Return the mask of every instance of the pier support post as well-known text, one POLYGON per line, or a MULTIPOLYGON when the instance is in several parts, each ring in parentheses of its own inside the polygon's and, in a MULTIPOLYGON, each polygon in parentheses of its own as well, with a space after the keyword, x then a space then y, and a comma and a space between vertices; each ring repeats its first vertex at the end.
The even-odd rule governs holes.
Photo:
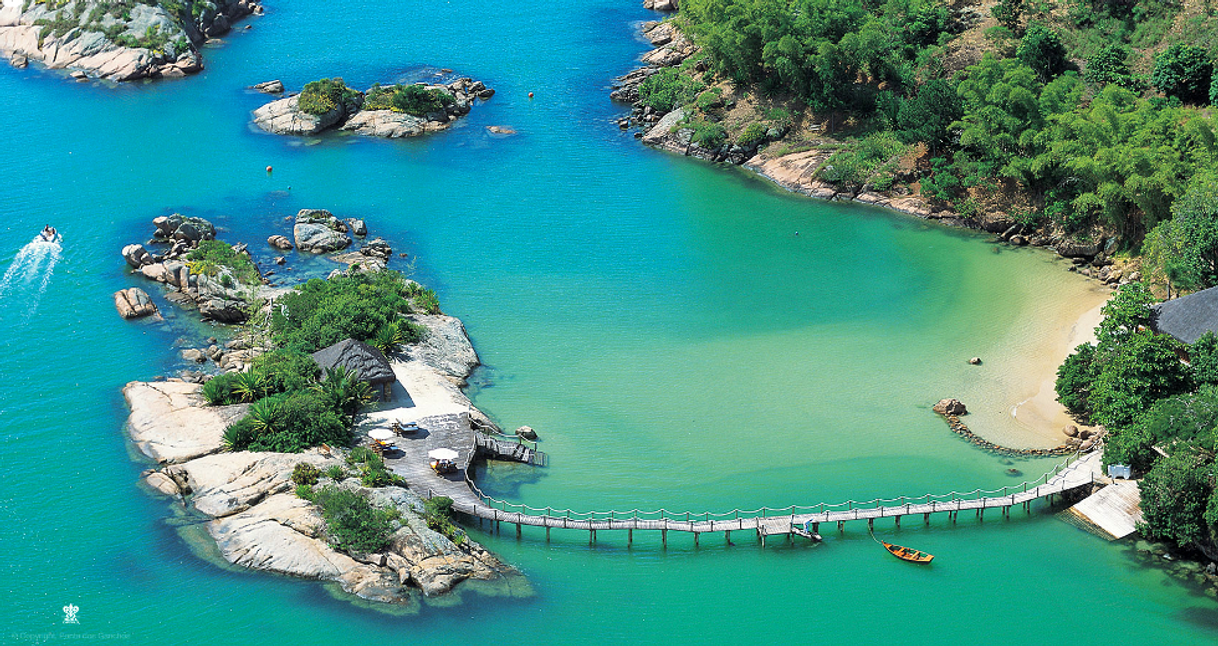
POLYGON ((699 547, 699 532, 693 532, 695 547, 699 547))
POLYGON ((521 524, 520 523, 516 523, 516 536, 519 540, 521 538, 522 534, 521 524))
POLYGON ((900 528, 901 516, 899 515, 895 517, 895 526, 896 528, 900 528))
POLYGON ((730 536, 731 530, 725 530, 725 542, 728 546, 732 545, 730 538, 730 536))
POLYGON ((874 524, 874 519, 870 519, 869 517, 868 521, 868 525, 869 529, 873 528, 874 524))
POLYGON ((930 517, 930 513, 928 512, 923 514, 924 518, 924 524, 929 525, 930 517))
POLYGON ((819 534, 819 524, 818 522, 814 522, 813 524, 812 522, 812 533, 817 534, 819 534))
POLYGON ((661 530, 662 540, 662 544, 666 549, 667 543, 667 529, 663 529, 661 530))
POLYGON ((844 533, 844 521, 837 521, 837 528, 839 532, 840 533, 844 533))
POLYGON ((550 542, 550 529, 551 529, 548 525, 546 528, 546 543, 550 542))
POLYGON ((628 529, 628 546, 632 544, 633 534, 633 529, 631 528, 632 529, 628 529))
POLYGON ((592 529, 590 529, 590 545, 595 543, 596 537, 596 530, 592 529))

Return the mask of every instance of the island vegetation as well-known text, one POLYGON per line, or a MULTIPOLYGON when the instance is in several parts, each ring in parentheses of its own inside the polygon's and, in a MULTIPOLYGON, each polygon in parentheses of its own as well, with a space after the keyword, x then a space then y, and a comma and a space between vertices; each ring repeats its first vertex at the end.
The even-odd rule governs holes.
MULTIPOLYGON (((387 354, 423 339, 426 330, 401 316, 412 313, 439 313, 435 293, 393 271, 352 272, 326 280, 313 279, 277 300, 272 312, 247 324, 253 329, 268 325, 274 349, 254 358, 248 371, 223 373, 205 382, 201 394, 213 405, 249 402, 248 414, 225 429, 224 441, 227 449, 293 453, 320 445, 351 446, 354 417, 372 398, 371 386, 340 367, 322 372, 309 354, 348 338, 366 342, 387 354)), ((212 251, 207 257, 216 258, 223 254, 212 251)))

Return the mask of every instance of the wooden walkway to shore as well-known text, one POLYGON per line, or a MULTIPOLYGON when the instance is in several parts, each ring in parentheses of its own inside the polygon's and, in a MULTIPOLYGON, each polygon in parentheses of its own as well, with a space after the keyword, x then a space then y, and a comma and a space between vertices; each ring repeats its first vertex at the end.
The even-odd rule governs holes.
MULTIPOLYGON (((514 523, 518 537, 525 526, 546 528, 547 540, 552 529, 587 531, 594 542, 599 531, 626 531, 628 543, 633 541, 633 531, 657 531, 666 546, 668 531, 691 533, 696 545, 701 534, 722 532, 730 543, 731 531, 754 531, 764 546, 766 537, 791 535, 793 526, 809 523, 814 534, 823 523, 836 523, 839 530, 848 522, 892 518, 898 527, 904 517, 921 515, 927 524, 932 514, 946 513, 953 522, 961 512, 973 511, 980 520, 987 510, 998 510, 1007 517, 1013 507, 1022 506, 1028 511, 1033 500, 1048 499, 1091 487, 1100 464, 1100 452, 1070 455, 1055 468, 1037 480, 999 489, 907 497, 804 506, 711 512, 674 512, 662 509, 594 512, 534 507, 495 499, 484 494, 468 475, 473 457, 490 444, 469 429, 468 417, 455 415, 426 420, 427 433, 397 442, 402 451, 385 457, 391 469, 406 479, 412 489, 422 497, 445 496, 452 499, 454 511, 498 524, 514 523), (427 467, 426 451, 442 446, 459 451, 458 472, 440 476, 427 467)), ((517 451, 499 446, 494 450, 517 451)))

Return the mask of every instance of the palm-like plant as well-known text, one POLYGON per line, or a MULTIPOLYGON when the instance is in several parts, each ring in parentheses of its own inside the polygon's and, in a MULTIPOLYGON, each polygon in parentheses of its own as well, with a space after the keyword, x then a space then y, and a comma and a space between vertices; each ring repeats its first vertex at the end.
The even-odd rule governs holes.
POLYGON ((238 397, 243 402, 253 402, 266 395, 266 379, 262 374, 254 372, 241 372, 235 379, 232 385, 232 393, 238 397))
POLYGON ((390 322, 379 328, 374 336, 368 343, 379 350, 386 356, 398 352, 404 344, 405 338, 399 326, 396 322, 390 322))
POLYGON ((354 416, 366 404, 372 400, 373 392, 370 384, 360 379, 353 372, 342 366, 338 366, 327 370, 324 378, 312 387, 314 391, 320 393, 328 405, 349 418, 354 416))
POLYGON ((246 418, 249 422, 254 437, 272 434, 279 430, 281 419, 281 403, 270 399, 264 399, 254 402, 248 409, 246 418))

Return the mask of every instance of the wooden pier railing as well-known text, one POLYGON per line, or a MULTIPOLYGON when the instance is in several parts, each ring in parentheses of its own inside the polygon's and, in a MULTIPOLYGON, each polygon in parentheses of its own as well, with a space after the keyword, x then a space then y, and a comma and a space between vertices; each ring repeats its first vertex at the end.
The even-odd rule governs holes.
POLYGON ((903 516, 922 514, 927 523, 931 514, 947 512, 953 521, 960 511, 975 510, 978 517, 983 517, 985 509, 1001 509, 1005 516, 1016 505, 1028 507, 1033 500, 1048 498, 1092 485, 1099 451, 1086 455, 1076 452, 1038 479, 996 489, 871 499, 867 501, 850 500, 836 504, 794 505, 779 508, 763 507, 749 510, 735 509, 723 512, 676 512, 664 509, 642 510, 577 511, 569 509, 540 508, 496 499, 485 494, 467 475, 465 483, 474 496, 455 500, 453 507, 458 512, 495 522, 516 524, 518 536, 522 526, 544 527, 548 530, 557 528, 589 531, 593 541, 597 530, 626 530, 631 540, 634 530, 659 530, 666 545, 667 531, 691 532, 696 539, 702 533, 747 530, 756 530, 763 543, 767 535, 791 534, 792 524, 837 522, 840 528, 846 521, 867 520, 870 524, 877 518, 894 518, 898 526, 903 516))

